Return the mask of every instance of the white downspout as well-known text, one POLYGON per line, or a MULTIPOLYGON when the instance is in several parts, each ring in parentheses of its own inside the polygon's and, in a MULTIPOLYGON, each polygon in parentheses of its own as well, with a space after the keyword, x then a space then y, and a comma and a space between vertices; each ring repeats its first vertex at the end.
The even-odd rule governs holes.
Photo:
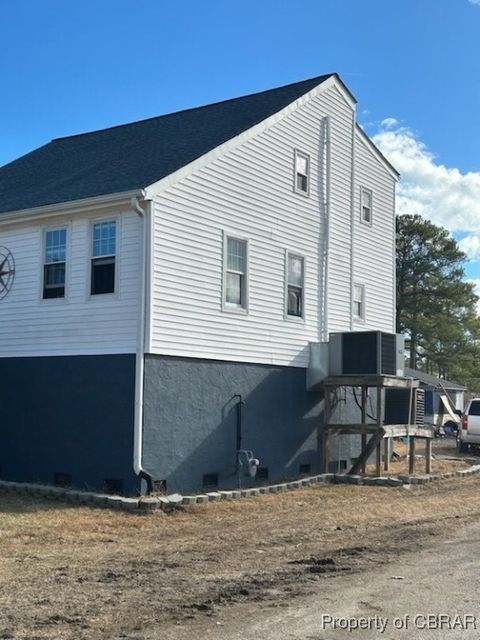
POLYGON ((355 193, 356 189, 355 174, 356 173, 355 160, 356 130, 356 115, 355 110, 353 110, 352 119, 352 136, 351 159, 351 203, 350 236, 350 257, 351 261, 350 270, 350 299, 349 303, 350 315, 350 331, 354 331, 353 306, 353 298, 355 282, 355 218, 356 214, 355 207, 355 193))
POLYGON ((138 197, 131 198, 131 204, 136 213, 141 217, 142 226, 140 254, 142 262, 139 307, 137 334, 135 380, 134 438, 133 466, 135 473, 145 479, 149 474, 142 468, 143 450, 143 406, 144 384, 144 362, 145 346, 147 289, 150 273, 147 251, 149 251, 149 228, 148 219, 151 214, 151 200, 147 204, 148 208, 146 212, 140 205, 138 197))
POLYGON ((331 169, 331 148, 330 125, 330 116, 325 116, 325 162, 326 166, 325 175, 326 184, 325 193, 326 198, 325 207, 325 233, 324 256, 323 308, 323 320, 322 341, 327 343, 329 339, 328 312, 329 267, 330 243, 330 223, 331 207, 330 203, 331 195, 331 179, 330 175, 331 169))

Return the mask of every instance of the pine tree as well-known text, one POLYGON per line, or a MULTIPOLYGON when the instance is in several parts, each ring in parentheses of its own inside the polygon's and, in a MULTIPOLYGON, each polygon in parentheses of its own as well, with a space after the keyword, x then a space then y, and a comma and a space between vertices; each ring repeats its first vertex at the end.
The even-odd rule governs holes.
POLYGON ((472 284, 465 281, 465 269, 466 255, 460 250, 457 243, 446 230, 417 215, 397 216, 397 304, 396 323, 397 331, 405 334, 409 353, 409 366, 414 369, 418 368, 439 377, 455 379, 476 388, 480 388, 480 368, 477 372, 480 352, 480 321, 476 310, 477 298, 472 284))

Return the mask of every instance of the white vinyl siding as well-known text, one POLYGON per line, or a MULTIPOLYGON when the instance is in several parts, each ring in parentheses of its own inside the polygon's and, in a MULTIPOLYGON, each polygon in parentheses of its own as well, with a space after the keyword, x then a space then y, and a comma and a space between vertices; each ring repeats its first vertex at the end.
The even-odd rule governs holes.
POLYGON ((309 357, 308 342, 320 340, 325 319, 318 314, 323 298, 323 273, 322 258, 325 248, 325 166, 319 150, 324 148, 325 117, 330 114, 332 145, 330 224, 331 246, 329 300, 331 330, 346 330, 349 326, 351 311, 351 267, 349 253, 351 214, 351 188, 352 108, 336 88, 330 88, 262 132, 170 186, 156 197, 153 260, 151 352, 159 354, 307 367, 309 357), (225 229, 232 236, 248 238, 248 315, 222 313, 223 246, 225 229), (285 247, 291 247, 293 253, 303 256, 309 266, 305 273, 304 323, 285 321, 285 247), (299 198, 292 188, 292 149, 298 149, 310 156, 310 198, 299 198))
POLYGON ((129 353, 135 353, 138 318, 140 267, 140 241, 141 221, 136 213, 129 212, 119 213, 117 217, 122 219, 117 240, 118 248, 118 289, 115 296, 90 296, 90 265, 91 225, 97 218, 93 215, 77 216, 66 219, 57 218, 37 224, 18 224, 0 229, 0 244, 9 248, 14 256, 16 265, 15 281, 11 291, 0 303, 3 327, 0 339, 0 357, 129 353), (56 304, 54 300, 42 300, 43 281, 39 274, 39 265, 43 266, 45 246, 44 237, 45 228, 67 228, 67 296, 56 304))
MULTIPOLYGON (((304 367, 308 367, 309 342, 318 342, 326 332, 343 331, 351 329, 353 283, 363 282, 370 301, 365 310, 365 328, 394 330, 394 178, 354 129, 354 111, 348 98, 336 84, 306 100, 288 114, 277 115, 273 124, 228 150, 214 150, 211 161, 194 169, 188 167, 165 188, 161 185, 153 203, 151 288, 147 293, 147 353, 304 367), (225 313, 225 236, 248 240, 246 266, 236 270, 245 278, 245 313, 225 313), (286 316, 286 249, 304 259, 303 321, 291 323, 286 316), (296 148, 308 157, 308 197, 300 197, 292 187, 292 151, 296 148), (375 220, 372 227, 360 223, 360 184, 375 193, 375 220), (327 214, 328 218, 328 283, 324 292, 327 214), (330 147, 330 165, 327 172, 326 151, 330 147), (353 145, 356 177, 352 180, 353 145), (328 144, 326 121, 330 121, 328 144)), ((0 301, 2 317, 0 357, 17 356, 135 353, 137 337, 142 260, 140 255, 142 223, 137 213, 110 208, 107 214, 117 221, 115 251, 107 256, 115 259, 115 295, 91 295, 92 225, 100 221, 98 212, 57 217, 37 223, 16 223, 0 229, 0 244, 11 250, 17 266, 13 289, 0 301), (42 300, 40 271, 45 261, 44 229, 48 226, 67 229, 67 295, 61 304, 49 304, 42 300)))
POLYGON ((376 329, 389 332, 395 331, 395 228, 394 205, 395 181, 393 177, 358 131, 355 138, 355 173, 356 183, 354 209, 356 213, 354 217, 354 244, 353 248, 354 262, 353 280, 364 284, 370 301, 365 310, 364 329, 376 329), (372 194, 372 202, 373 222, 371 226, 362 222, 359 213, 363 204, 361 198, 362 189, 368 189, 372 194))
POLYGON ((329 200, 330 208, 327 298, 328 320, 328 332, 350 331, 351 327, 352 273, 351 235, 352 231, 352 163, 353 139, 355 113, 346 108, 338 92, 332 105, 330 136, 331 159, 329 200))

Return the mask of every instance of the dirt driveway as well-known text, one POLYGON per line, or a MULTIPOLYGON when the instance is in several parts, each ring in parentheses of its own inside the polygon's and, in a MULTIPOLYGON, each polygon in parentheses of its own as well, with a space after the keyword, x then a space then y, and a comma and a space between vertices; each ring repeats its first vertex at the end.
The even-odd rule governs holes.
MULTIPOLYGON (((480 519, 480 477, 476 476, 419 486, 392 488, 339 485, 310 487, 286 494, 267 495, 253 500, 195 506, 173 514, 146 516, 68 506, 0 493, 0 638, 22 639, 129 640, 212 638, 274 638, 273 631, 255 635, 255 624, 266 624, 287 606, 318 606, 319 596, 331 597, 330 606, 348 603, 348 585, 364 585, 372 572, 385 568, 386 574, 404 573, 402 568, 412 552, 433 553, 433 566, 438 549, 454 550, 456 544, 444 546, 480 519)), ((300 638, 338 637, 321 634, 315 620, 300 638)), ((409 591, 413 593, 422 586, 410 582, 409 591)), ((441 563, 434 570, 440 575, 443 571, 441 563)), ((390 588, 397 588, 396 581, 391 581, 390 588)), ((399 588, 408 583, 399 579, 399 588)), ((373 597, 366 592, 366 603, 373 597)))
POLYGON ((318 582, 310 595, 280 602, 276 605, 244 605, 221 611, 211 623, 200 621, 188 629, 184 626, 175 638, 192 638, 195 631, 198 637, 214 640, 279 640, 386 640, 434 639, 439 640, 477 640, 480 636, 480 613, 477 594, 480 588, 480 578, 476 558, 480 557, 480 522, 460 527, 448 538, 435 540, 435 544, 422 544, 420 549, 404 553, 388 562, 376 564, 359 573, 338 575, 332 580, 318 582))

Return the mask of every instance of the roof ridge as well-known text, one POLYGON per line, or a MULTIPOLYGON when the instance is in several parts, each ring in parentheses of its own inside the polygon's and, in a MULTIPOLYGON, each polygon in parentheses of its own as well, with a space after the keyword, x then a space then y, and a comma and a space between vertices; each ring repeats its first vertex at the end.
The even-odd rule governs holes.
POLYGON ((53 138, 50 142, 55 142, 68 139, 96 134, 105 131, 126 127, 159 119, 174 115, 202 109, 250 97, 268 93, 289 87, 291 87, 316 80, 319 80, 318 84, 333 76, 337 76, 336 72, 315 76, 299 81, 260 91, 201 105, 167 113, 142 119, 120 124, 75 134, 53 138))

